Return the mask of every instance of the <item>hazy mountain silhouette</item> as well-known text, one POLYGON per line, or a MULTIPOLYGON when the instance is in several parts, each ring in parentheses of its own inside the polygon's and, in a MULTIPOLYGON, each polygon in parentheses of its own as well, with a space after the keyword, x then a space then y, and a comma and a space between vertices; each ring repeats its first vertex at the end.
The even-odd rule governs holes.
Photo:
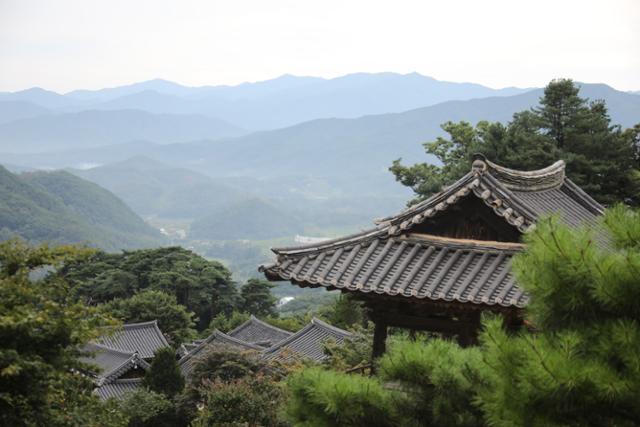
POLYGON ((259 130, 279 128, 318 118, 353 118, 365 115, 398 112, 452 100, 461 100, 491 96, 506 96, 521 93, 526 89, 509 88, 496 90, 477 84, 439 81, 416 73, 407 74, 387 73, 357 73, 331 79, 286 75, 266 81, 229 86, 214 86, 190 87, 159 79, 117 87, 98 90, 79 90, 62 95, 36 88, 21 92, 0 94, 0 100, 24 100, 63 112, 88 110, 120 110, 135 109, 153 113, 194 114, 222 119, 246 129, 259 130))
POLYGON ((157 114, 134 110, 102 111, 91 110, 77 113, 52 114, 17 120, 0 125, 0 151, 11 152, 33 152, 75 148, 83 148, 120 143, 138 139, 149 140, 159 143, 174 143, 203 138, 217 138, 242 134, 242 130, 222 120, 196 115, 179 115, 157 114))

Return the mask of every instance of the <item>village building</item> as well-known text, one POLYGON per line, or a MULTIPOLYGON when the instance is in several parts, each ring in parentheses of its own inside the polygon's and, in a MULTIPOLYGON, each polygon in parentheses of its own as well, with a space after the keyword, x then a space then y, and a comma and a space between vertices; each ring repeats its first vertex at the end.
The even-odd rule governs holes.
MULTIPOLYGON (((177 362, 185 379, 189 381, 195 365, 209 351, 215 350, 245 352, 254 352, 257 357, 267 360, 289 360, 293 358, 320 361, 324 359, 324 344, 330 341, 341 344, 350 333, 315 319, 299 331, 294 333, 273 326, 251 315, 247 321, 227 333, 215 330, 206 338, 181 345, 176 352, 177 362)), ((82 348, 81 361, 96 368, 85 373, 93 378, 95 386, 94 393, 102 399, 121 398, 126 394, 141 387, 145 373, 149 370, 156 350, 170 346, 156 321, 126 324, 112 334, 100 337, 96 342, 89 343, 82 348)))
POLYGON ((293 334, 271 347, 265 350, 263 354, 266 360, 277 360, 286 361, 306 359, 318 362, 325 360, 327 356, 324 351, 325 345, 329 342, 333 342, 340 345, 344 340, 353 334, 349 332, 333 326, 314 317, 309 324, 299 331, 293 334))
POLYGON ((260 270, 271 281, 288 281, 302 287, 318 287, 350 293, 364 302, 375 325, 373 356, 378 356, 384 352, 388 326, 433 332, 456 338, 463 345, 475 344, 482 311, 490 311, 503 314, 509 327, 517 328, 522 322, 522 310, 530 299, 518 285, 511 271, 511 258, 523 250, 522 235, 533 228, 541 217, 556 213, 569 226, 594 225, 603 212, 604 208, 567 178, 563 160, 537 171, 517 171, 494 164, 481 155, 476 155, 470 171, 455 183, 429 198, 395 215, 379 220, 374 228, 341 238, 301 246, 272 249, 278 258, 274 263, 261 266, 260 270))
POLYGON ((229 336, 263 347, 270 347, 282 341, 293 334, 290 332, 273 326, 251 315, 247 321, 227 333, 229 336))
POLYGON ((124 393, 135 389, 140 385, 145 373, 149 368, 155 352, 160 348, 169 347, 169 344, 155 321, 126 324, 112 334, 100 337, 96 342, 85 345, 81 352, 85 355, 80 358, 83 362, 98 368, 96 372, 88 372, 93 377, 96 388, 94 392, 103 399, 118 397, 124 393))

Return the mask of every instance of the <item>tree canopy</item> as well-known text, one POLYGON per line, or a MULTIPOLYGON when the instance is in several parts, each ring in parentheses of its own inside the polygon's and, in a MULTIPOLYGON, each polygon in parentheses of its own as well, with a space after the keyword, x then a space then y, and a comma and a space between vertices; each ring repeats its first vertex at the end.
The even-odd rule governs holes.
POLYGON ((145 290, 129 298, 123 299, 117 298, 101 306, 103 310, 126 323, 133 323, 157 320, 159 329, 167 335, 171 342, 175 346, 194 338, 196 334, 194 318, 194 313, 187 311, 185 307, 177 303, 175 296, 154 290, 145 290))
POLYGON ((93 385, 90 379, 79 374, 85 367, 78 359, 79 348, 102 332, 104 327, 113 326, 113 321, 95 308, 77 302, 71 296, 69 284, 62 278, 51 274, 40 280, 33 280, 34 272, 41 272, 60 267, 68 262, 80 262, 91 255, 91 251, 72 247, 49 248, 45 246, 31 247, 19 241, 0 242, 0 377, 0 424, 9 426, 26 425, 60 426, 77 425, 95 426, 106 425, 123 425, 124 419, 101 404, 92 393, 93 385))
POLYGON ((238 303, 239 296, 230 272, 219 262, 207 260, 191 251, 178 247, 131 251, 115 254, 99 252, 89 259, 71 263, 61 270, 61 274, 73 284, 77 293, 93 302, 107 302, 115 298, 129 298, 141 291, 148 290, 161 291, 174 296, 177 302, 196 314, 198 320, 197 327, 201 330, 207 326, 213 317, 222 312, 227 314, 231 313, 238 303))
POLYGON ((639 154, 640 125, 623 131, 619 125, 612 125, 605 103, 599 100, 589 101, 579 96, 579 87, 571 80, 561 79, 550 82, 545 89, 538 108, 514 114, 512 121, 506 124, 481 121, 475 127, 466 122, 445 122, 441 128, 449 134, 449 138, 439 137, 436 141, 424 143, 425 151, 438 159, 439 165, 423 163, 407 166, 402 165, 401 159, 394 161, 390 169, 398 181, 414 190, 417 197, 414 202, 421 200, 439 191, 469 171, 473 154, 482 152, 490 160, 507 167, 524 170, 538 169, 549 165, 559 159, 565 160, 568 177, 598 201, 606 205, 621 201, 633 205, 640 205, 639 154))

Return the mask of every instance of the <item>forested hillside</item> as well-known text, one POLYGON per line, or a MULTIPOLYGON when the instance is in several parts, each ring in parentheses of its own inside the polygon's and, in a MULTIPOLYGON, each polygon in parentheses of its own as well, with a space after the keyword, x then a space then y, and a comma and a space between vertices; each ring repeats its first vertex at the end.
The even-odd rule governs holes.
POLYGON ((173 167, 145 156, 136 156, 124 161, 84 170, 71 170, 74 174, 96 183, 114 193, 130 206, 134 211, 141 215, 156 215, 168 218, 197 218, 241 199, 244 195, 238 190, 203 174, 183 168, 173 167))
POLYGON ((111 193, 96 185, 63 171, 26 173, 16 176, 0 165, 0 235, 2 239, 18 236, 32 242, 73 243, 84 243, 109 250, 158 246, 164 243, 164 238, 128 208, 124 203, 111 193))

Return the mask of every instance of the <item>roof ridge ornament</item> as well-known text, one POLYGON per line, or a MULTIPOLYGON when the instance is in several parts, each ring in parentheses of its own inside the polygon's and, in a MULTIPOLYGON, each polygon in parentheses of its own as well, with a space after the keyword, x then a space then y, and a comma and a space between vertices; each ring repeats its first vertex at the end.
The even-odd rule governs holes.
POLYGON ((479 153, 475 153, 472 157, 473 158, 472 167, 472 172, 476 175, 480 175, 486 171, 488 167, 487 160, 485 156, 483 154, 479 153))

